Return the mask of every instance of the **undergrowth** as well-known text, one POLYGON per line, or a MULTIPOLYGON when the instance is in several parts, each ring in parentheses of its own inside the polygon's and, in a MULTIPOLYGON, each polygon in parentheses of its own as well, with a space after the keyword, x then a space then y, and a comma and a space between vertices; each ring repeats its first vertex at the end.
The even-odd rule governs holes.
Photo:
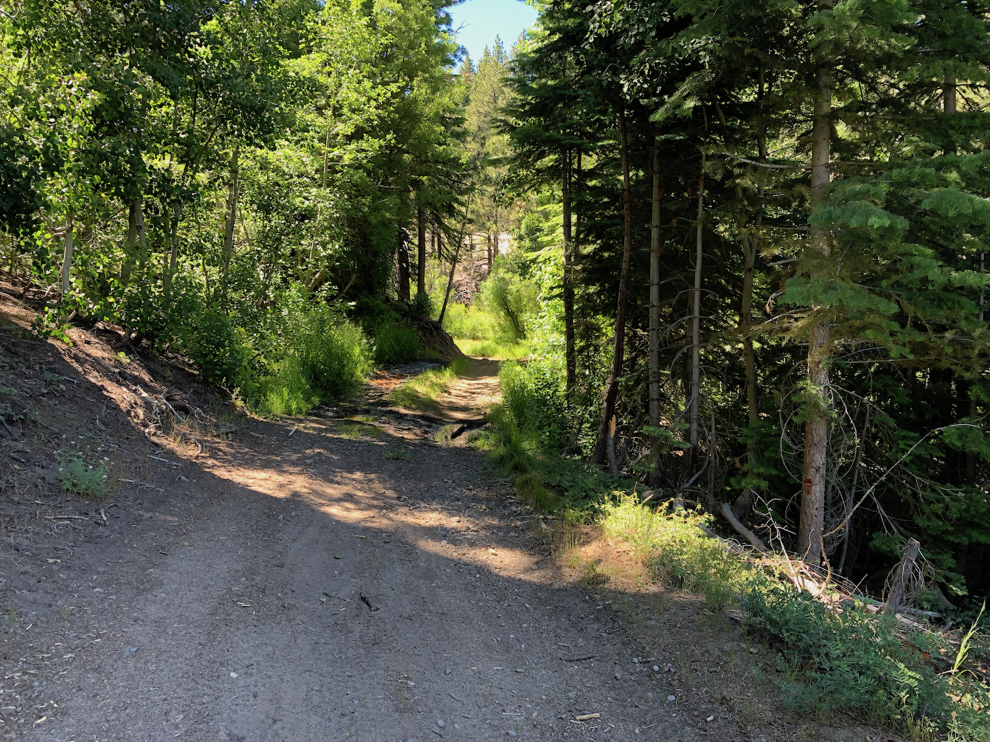
POLYGON ((399 407, 424 411, 434 411, 440 407, 437 400, 457 377, 464 375, 470 362, 466 358, 458 357, 446 368, 430 369, 410 379, 390 392, 390 400, 399 407))
POLYGON ((60 480, 63 491, 99 502, 107 501, 112 488, 106 463, 102 461, 92 464, 87 464, 81 454, 73 452, 67 455, 61 460, 59 468, 60 480))
POLYGON ((483 441, 491 463, 503 476, 511 477, 518 495, 537 509, 561 512, 566 519, 595 517, 606 536, 627 543, 657 582, 700 596, 715 610, 738 605, 746 610, 749 631, 779 651, 780 682, 787 706, 798 712, 824 717, 834 713, 846 713, 890 726, 915 739, 990 742, 990 694, 985 686, 951 659, 970 645, 954 651, 939 634, 903 628, 895 619, 874 616, 858 605, 844 605, 839 610, 794 587, 772 557, 755 564, 706 534, 712 517, 701 512, 673 508, 666 504, 643 504, 634 493, 635 483, 617 481, 582 462, 564 456, 567 407, 559 383, 536 368, 504 363, 499 374, 503 400, 490 411, 491 427, 483 441))
POLYGON ((746 609, 749 631, 780 651, 777 660, 786 707, 794 711, 823 717, 843 712, 888 725, 916 739, 990 740, 990 725, 985 723, 990 700, 986 687, 964 671, 945 672, 931 658, 948 653, 948 646, 939 634, 905 629, 891 616, 874 616, 858 605, 845 605, 839 610, 794 587, 771 562, 756 566, 707 536, 701 527, 709 525, 710 515, 645 505, 628 496, 616 499, 603 508, 600 524, 606 536, 628 543, 659 582, 701 596, 716 611, 736 603, 746 609))

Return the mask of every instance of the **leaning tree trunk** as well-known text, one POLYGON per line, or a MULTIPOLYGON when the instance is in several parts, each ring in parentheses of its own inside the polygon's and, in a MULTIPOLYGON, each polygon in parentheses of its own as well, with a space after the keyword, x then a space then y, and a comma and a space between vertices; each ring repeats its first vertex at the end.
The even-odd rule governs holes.
MULTIPOLYGON (((805 402, 807 406, 800 520, 798 532, 798 552, 807 561, 816 565, 822 559, 822 535, 824 519, 828 433, 828 396, 829 374, 827 364, 828 357, 829 325, 824 318, 811 328, 808 353, 808 378, 811 398, 805 402)), ((826 190, 830 180, 830 127, 832 84, 832 65, 827 61, 823 61, 817 66, 812 139, 810 195, 811 217, 820 211, 826 200, 826 190)), ((812 223, 809 236, 810 250, 816 258, 827 257, 830 250, 827 228, 818 223, 812 223)), ((821 11, 833 8, 833 0, 819 0, 817 8, 821 11)))
POLYGON ((570 153, 566 152, 564 161, 562 181, 563 283, 563 296, 565 351, 565 392, 568 399, 573 395, 576 383, 575 337, 574 332, 574 287, 572 273, 572 232, 570 190, 570 153))
POLYGON ((619 286, 613 348, 613 360, 610 374, 607 380, 597 440, 591 459, 594 464, 600 466, 604 463, 608 447, 610 428, 614 416, 618 387, 618 381, 622 371, 628 287, 632 246, 632 213, 628 155, 628 139, 624 112, 620 112, 619 121, 621 167, 623 178, 624 229, 623 258, 619 286))
POLYGON ((444 299, 438 320, 439 324, 442 326, 448 304, 449 298, 453 284, 455 272, 462 242, 467 225, 470 205, 470 200, 465 208, 465 211, 461 228, 455 248, 454 254, 452 258, 449 276, 445 292, 444 299))

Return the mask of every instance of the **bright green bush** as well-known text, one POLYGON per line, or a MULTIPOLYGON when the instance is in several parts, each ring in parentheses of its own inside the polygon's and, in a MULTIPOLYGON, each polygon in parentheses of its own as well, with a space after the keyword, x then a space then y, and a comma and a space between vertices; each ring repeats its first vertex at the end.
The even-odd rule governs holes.
POLYGON ((374 329, 375 353, 375 363, 382 366, 392 365, 414 361, 419 358, 420 340, 416 332, 406 325, 394 322, 383 322, 374 329))
POLYGON ((210 382, 235 388, 248 380, 250 374, 248 364, 253 354, 247 334, 243 329, 234 325, 229 316, 214 309, 201 309, 197 307, 187 317, 181 328, 177 343, 182 352, 187 354, 210 382))
POLYGON ((275 375, 261 378, 249 398, 249 404, 258 413, 265 416, 288 416, 305 414, 321 401, 320 395, 311 385, 303 373, 298 359, 293 356, 287 356, 279 365, 275 375))
POLYGON ((316 390, 336 395, 362 381, 371 370, 371 350, 369 342, 359 327, 326 305, 309 310, 295 320, 296 334, 292 342, 292 351, 299 361, 301 372, 316 390))

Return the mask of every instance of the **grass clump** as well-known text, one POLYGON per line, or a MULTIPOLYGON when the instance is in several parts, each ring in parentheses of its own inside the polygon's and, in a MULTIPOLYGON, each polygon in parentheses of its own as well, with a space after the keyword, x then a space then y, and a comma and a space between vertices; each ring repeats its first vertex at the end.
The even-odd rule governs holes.
POLYGON ((470 363, 466 358, 460 357, 455 359, 447 368, 430 369, 408 380, 390 393, 390 399, 396 406, 423 411, 436 411, 439 407, 437 400, 456 378, 465 374, 470 363))
POLYGON ((358 326, 326 306, 298 311, 289 318, 283 332, 286 341, 270 351, 275 361, 259 360, 257 375, 242 385, 242 393, 248 405, 254 412, 266 416, 303 415, 326 398, 346 391, 362 381, 373 367, 371 345, 358 326))
POLYGON ((834 713, 845 713, 889 725, 917 739, 990 741, 990 726, 985 722, 990 700, 986 687, 964 672, 941 673, 929 658, 939 653, 940 634, 904 630, 892 616, 873 616, 857 606, 829 607, 803 590, 799 591, 774 568, 759 569, 706 535, 699 526, 707 526, 710 517, 697 512, 651 508, 627 496, 604 507, 600 525, 607 536, 629 544, 658 580, 693 594, 701 594, 712 608, 720 609, 739 601, 747 611, 750 630, 780 650, 778 662, 786 705, 796 712, 826 717, 834 713))
POLYGON ((106 463, 101 461, 96 464, 87 464, 81 455, 77 453, 72 453, 63 458, 59 467, 60 477, 60 483, 63 491, 99 502, 105 502, 108 498, 112 488, 106 463))
POLYGON ((492 358, 503 360, 517 360, 526 356, 530 353, 530 346, 526 341, 514 342, 485 339, 474 339, 466 337, 454 336, 454 341, 458 348, 468 356, 492 358))
POLYGON ((375 364, 382 366, 394 365, 414 361, 419 358, 420 346, 420 339, 416 332, 406 325, 395 322, 385 322, 378 325, 374 331, 375 350, 374 354, 375 364))
POLYGON ((718 611, 736 601, 739 594, 746 591, 751 574, 747 564, 724 550, 720 543, 706 536, 700 527, 708 524, 710 517, 699 512, 679 510, 668 511, 643 506, 632 497, 625 497, 604 506, 601 524, 604 534, 628 543, 648 566, 652 574, 660 581, 690 593, 703 595, 706 602, 718 611))

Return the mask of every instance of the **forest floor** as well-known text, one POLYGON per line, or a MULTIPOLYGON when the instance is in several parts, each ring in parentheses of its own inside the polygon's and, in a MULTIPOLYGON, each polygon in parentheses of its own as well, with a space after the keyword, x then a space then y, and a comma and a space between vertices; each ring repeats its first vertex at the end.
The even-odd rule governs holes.
POLYGON ((158 357, 121 357, 120 335, 111 329, 71 330, 73 345, 32 339, 22 332, 30 313, 8 302, 0 322, 0 381, 10 411, 0 431, 0 740, 254 740, 403 742, 409 740, 894 740, 886 733, 835 720, 828 724, 782 711, 773 653, 749 638, 730 615, 710 613, 701 601, 652 585, 638 566, 589 527, 561 547, 552 521, 518 502, 509 483, 485 469, 482 453, 463 445, 440 445, 434 435, 446 419, 480 425, 484 401, 496 392, 496 363, 477 361, 474 374, 447 391, 438 420, 387 408, 379 391, 402 372, 380 375, 362 396, 301 419, 263 420, 246 416, 197 383, 191 369, 158 357), (71 450, 97 465, 105 456, 113 491, 102 504, 61 493, 58 466, 71 450), (602 565, 596 580, 587 579, 589 559, 602 565), (164 403, 191 413, 181 423, 164 403))

